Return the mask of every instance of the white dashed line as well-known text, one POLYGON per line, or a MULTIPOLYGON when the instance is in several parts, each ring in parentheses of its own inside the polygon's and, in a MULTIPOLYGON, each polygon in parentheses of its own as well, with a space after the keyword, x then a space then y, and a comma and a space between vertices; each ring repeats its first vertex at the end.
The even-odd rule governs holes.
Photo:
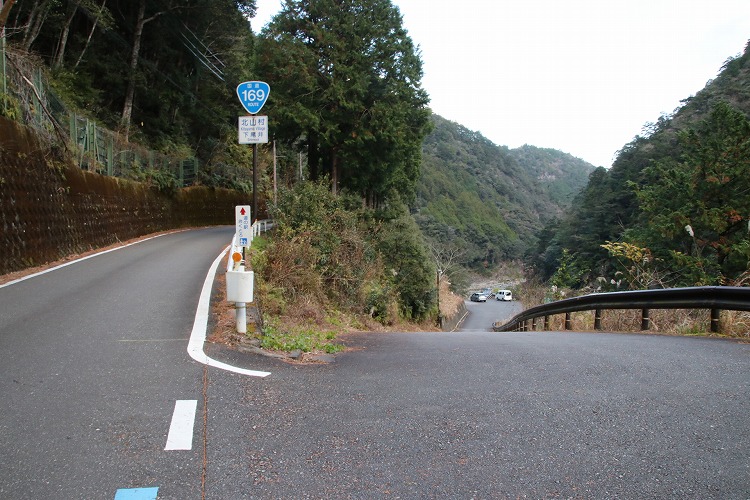
POLYGON ((165 450, 192 450, 193 431, 197 406, 197 400, 177 400, 175 406, 165 448, 165 450))

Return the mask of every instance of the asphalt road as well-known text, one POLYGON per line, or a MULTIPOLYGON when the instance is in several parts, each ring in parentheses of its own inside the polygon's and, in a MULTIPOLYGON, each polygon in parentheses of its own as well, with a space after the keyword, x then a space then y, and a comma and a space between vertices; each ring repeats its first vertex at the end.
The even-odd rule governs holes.
POLYGON ((460 333, 360 334, 348 338, 352 351, 339 356, 334 364, 319 366, 294 366, 258 358, 254 364, 273 373, 268 379, 246 379, 243 406, 253 424, 249 434, 236 437, 245 455, 244 484, 237 479, 239 498, 650 498, 745 499, 750 496, 750 430, 745 422, 750 406, 750 345, 718 340, 622 334, 464 332, 460 333))
POLYGON ((466 309, 469 313, 466 318, 459 326, 460 331, 492 331, 493 323, 497 321, 504 322, 510 319, 514 316, 522 312, 523 308, 520 302, 516 301, 498 301, 494 299, 490 299, 485 302, 474 302, 467 300, 465 302, 466 309))
MULTIPOLYGON (((750 345, 730 341, 639 335, 538 332, 488 333, 485 319, 475 330, 455 333, 353 334, 343 340, 352 348, 327 365, 295 365, 207 344, 207 355, 242 368, 271 372, 267 378, 250 377, 203 365, 188 357, 186 349, 207 271, 229 239, 231 227, 169 234, 0 289, 0 386, 4 404, 0 409, 0 499, 113 499, 119 489, 158 488, 158 499, 331 498, 750 498, 750 430, 745 422, 750 410, 750 345), (196 401, 190 450, 164 450, 176 401, 196 401)), ((509 304, 488 303, 470 305, 485 313, 509 304)))
MULTIPOLYGON (((206 270, 231 239, 232 229, 224 227, 166 235, 89 259, 0 289, 0 390, 4 398, 0 413, 0 499, 112 499, 118 489, 159 487, 160 498, 201 498, 203 449, 197 439, 191 450, 165 452, 166 439, 177 400, 198 401, 203 409, 204 366, 189 359, 186 348, 206 270)), ((197 425, 195 435, 202 435, 202 425, 197 425)))

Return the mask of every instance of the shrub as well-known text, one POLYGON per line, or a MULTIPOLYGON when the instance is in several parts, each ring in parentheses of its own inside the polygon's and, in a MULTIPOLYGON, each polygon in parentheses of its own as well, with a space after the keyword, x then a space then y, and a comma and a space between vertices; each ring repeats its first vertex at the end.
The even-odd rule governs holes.
POLYGON ((270 286, 269 290, 280 289, 289 301, 304 296, 319 302, 326 300, 353 314, 366 314, 383 324, 391 324, 401 316, 410 319, 421 320, 431 313, 435 303, 434 270, 420 232, 405 206, 396 203, 379 212, 362 208, 361 200, 345 194, 338 196, 330 193, 326 181, 301 183, 292 189, 281 191, 277 204, 269 210, 276 223, 274 236, 258 263, 263 267, 256 269, 270 286))

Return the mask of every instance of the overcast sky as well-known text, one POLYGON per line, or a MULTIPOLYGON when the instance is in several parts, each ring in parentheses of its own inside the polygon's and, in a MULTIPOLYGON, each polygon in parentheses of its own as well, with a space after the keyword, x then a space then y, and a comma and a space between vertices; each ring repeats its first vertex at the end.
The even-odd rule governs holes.
MULTIPOLYGON (((513 148, 526 144, 564 151, 598 166, 610 167, 618 150, 640 133, 644 125, 677 108, 681 100, 695 94, 718 73, 726 60, 742 53, 750 36, 750 0, 393 0, 401 12, 410 37, 419 46, 424 64, 423 88, 430 94, 432 112, 480 133, 493 142, 513 148)), ((258 14, 251 22, 256 33, 280 10, 280 0, 257 0, 258 14)))

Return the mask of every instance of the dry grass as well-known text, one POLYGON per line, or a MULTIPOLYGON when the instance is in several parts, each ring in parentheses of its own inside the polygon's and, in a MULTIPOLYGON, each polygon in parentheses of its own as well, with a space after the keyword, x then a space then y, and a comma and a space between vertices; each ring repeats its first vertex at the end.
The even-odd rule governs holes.
POLYGON ((450 291, 448 283, 441 281, 440 286, 439 298, 440 304, 440 311, 443 317, 448 318, 453 318, 458 312, 464 301, 462 297, 457 295, 450 291))
MULTIPOLYGON (((312 294, 298 294, 292 297, 279 298, 270 295, 256 275, 256 302, 248 305, 248 335, 243 335, 236 333, 234 304, 226 301, 226 283, 224 274, 217 274, 212 302, 212 327, 207 340, 213 343, 219 343, 233 348, 243 344, 263 345, 265 337, 261 336, 262 332, 268 330, 279 343, 284 342, 295 347, 300 346, 303 338, 320 337, 319 345, 310 349, 313 354, 323 352, 329 347, 344 348, 336 343, 336 338, 349 333, 364 332, 381 332, 396 331, 400 332, 439 331, 432 319, 417 323, 400 320, 384 325, 368 315, 337 311, 327 309, 324 300, 312 294), (255 323, 253 313, 258 314, 259 305, 262 310, 263 327, 255 323)), ((446 294, 446 304, 451 306, 456 299, 446 294)), ((268 351, 282 347, 266 347, 268 351)))

